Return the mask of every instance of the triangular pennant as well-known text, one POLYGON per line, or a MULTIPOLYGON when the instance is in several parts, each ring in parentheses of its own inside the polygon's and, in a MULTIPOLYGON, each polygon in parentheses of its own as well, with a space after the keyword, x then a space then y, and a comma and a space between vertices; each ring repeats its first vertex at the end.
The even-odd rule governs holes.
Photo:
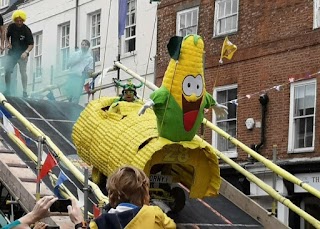
POLYGON ((90 89, 90 85, 88 81, 84 86, 84 90, 88 93, 90 89))
POLYGON ((52 91, 51 91, 45 96, 49 99, 47 100, 55 101, 56 101, 56 100, 52 91))
POLYGON ((5 129, 7 133, 11 133, 14 134, 15 132, 14 128, 10 121, 8 120, 6 116, 3 116, 3 124, 5 129))
POLYGON ((31 139, 27 137, 25 137, 25 144, 29 147, 31 144, 31 139))
POLYGON ((96 218, 100 216, 101 214, 100 208, 98 207, 94 204, 93 206, 93 210, 94 218, 96 218))
POLYGON ((77 187, 78 201, 78 205, 79 207, 83 207, 84 205, 84 193, 78 188, 77 187))
POLYGON ((61 170, 59 174, 58 179, 54 188, 54 194, 60 199, 62 199, 62 196, 60 195, 59 188, 62 184, 64 181, 68 180, 68 178, 65 173, 61 170))
POLYGON ((12 115, 5 109, 6 108, 2 106, 4 105, 0 105, 0 116, 1 118, 4 114, 7 118, 11 119, 9 118, 12 118, 12 115))
POLYGON ((53 154, 49 153, 48 154, 42 167, 40 171, 39 177, 37 178, 37 182, 38 182, 44 178, 48 173, 51 169, 57 165, 57 161, 56 160, 52 155, 53 154))
POLYGON ((25 145, 26 143, 24 139, 21 135, 20 131, 15 127, 14 128, 15 136, 19 138, 25 145))

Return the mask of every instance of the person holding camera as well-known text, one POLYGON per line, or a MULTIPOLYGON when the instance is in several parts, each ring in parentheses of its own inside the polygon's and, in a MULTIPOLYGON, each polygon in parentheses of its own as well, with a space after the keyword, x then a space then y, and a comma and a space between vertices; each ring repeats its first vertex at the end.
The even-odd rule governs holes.
MULTIPOLYGON (((37 202, 32 211, 21 217, 20 219, 16 220, 9 224, 3 227, 3 229, 28 229, 31 227, 28 225, 34 224, 43 218, 50 216, 50 212, 49 209, 54 202, 58 200, 58 198, 53 196, 46 196, 37 201, 37 202)), ((37 229, 46 228, 44 227, 39 227, 38 225, 37 229)))
POLYGON ((76 200, 72 199, 72 206, 68 206, 68 210, 71 221, 75 224, 75 228, 83 228, 98 229, 111 228, 109 229, 118 228, 135 228, 172 229, 176 228, 175 222, 170 218, 157 206, 149 206, 150 199, 149 190, 149 179, 143 171, 132 166, 125 166, 116 170, 107 180, 107 187, 110 207, 112 207, 108 212, 104 213, 97 218, 90 222, 89 227, 84 220, 81 210, 77 205, 76 200))

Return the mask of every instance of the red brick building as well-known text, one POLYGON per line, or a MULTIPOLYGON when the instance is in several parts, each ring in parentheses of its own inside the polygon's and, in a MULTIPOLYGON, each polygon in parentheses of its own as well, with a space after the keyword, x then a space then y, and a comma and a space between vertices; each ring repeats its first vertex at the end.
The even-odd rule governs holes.
MULTIPOLYGON (((228 105, 229 113, 227 118, 217 121, 210 111, 206 118, 267 158, 272 159, 273 146, 277 144, 277 164, 316 188, 320 189, 320 118, 315 115, 320 112, 319 88, 320 66, 320 0, 280 0, 276 1, 238 0, 162 0, 158 8, 158 26, 156 84, 160 85, 170 58, 166 46, 170 38, 175 35, 183 36, 190 33, 196 33, 203 37, 206 46, 205 69, 206 88, 220 103, 228 105), (221 48, 226 35, 238 49, 231 60, 224 60, 224 64, 219 64, 221 48), (255 122, 252 129, 248 129, 245 124, 248 119, 255 122), (259 100, 267 98, 264 107, 259 100)), ((205 139, 226 154, 238 162, 244 167, 271 185, 272 173, 258 162, 250 160, 245 152, 235 147, 223 139, 216 136, 210 129, 205 128, 205 139)), ((278 177, 276 189, 282 194, 289 197, 296 204, 319 219, 319 200, 290 183, 285 181, 278 177)), ((221 161, 221 175, 247 194, 257 197, 257 201, 269 209, 272 201, 259 189, 221 161)), ((292 228, 310 228, 308 224, 279 203, 278 205, 278 217, 292 228)))

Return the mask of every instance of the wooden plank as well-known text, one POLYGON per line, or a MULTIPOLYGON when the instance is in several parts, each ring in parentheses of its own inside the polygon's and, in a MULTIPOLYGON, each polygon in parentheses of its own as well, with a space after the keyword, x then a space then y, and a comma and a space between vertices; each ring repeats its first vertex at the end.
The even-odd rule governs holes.
POLYGON ((220 190, 220 194, 227 198, 229 200, 253 218, 257 220, 259 222, 266 228, 275 228, 279 229, 284 228, 290 228, 278 220, 275 216, 271 215, 268 211, 259 205, 228 182, 222 178, 222 181, 220 190))
MULTIPOLYGON (((6 163, 2 161, 2 154, 0 160, 0 181, 14 198, 21 206, 26 212, 30 212, 33 208, 36 202, 35 193, 30 192, 31 189, 35 188, 35 183, 25 182, 21 182, 19 176, 26 177, 30 177, 35 178, 35 175, 32 170, 28 168, 24 168, 24 171, 19 173, 17 173, 16 169, 21 170, 21 168, 10 168, 6 163), (15 170, 14 173, 10 170, 15 170), (30 170, 27 173, 26 170, 30 170), (24 176, 20 175, 23 173, 24 176)), ((69 216, 61 216, 57 217, 50 217, 40 220, 50 225, 60 225, 60 228, 67 229, 73 229, 74 225, 70 221, 69 216)), ((42 196, 45 195, 52 194, 51 190, 42 183, 41 188, 42 196)))

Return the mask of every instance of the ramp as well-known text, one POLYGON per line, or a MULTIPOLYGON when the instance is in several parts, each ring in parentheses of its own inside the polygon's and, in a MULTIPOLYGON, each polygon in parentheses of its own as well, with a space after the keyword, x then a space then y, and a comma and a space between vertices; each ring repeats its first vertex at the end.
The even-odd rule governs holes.
MULTIPOLYGON (((178 215, 171 215, 179 225, 192 228, 196 227, 201 228, 220 228, 224 227, 239 228, 263 228, 263 224, 268 225, 267 220, 261 220, 261 218, 256 218, 255 214, 246 214, 244 206, 241 210, 241 203, 233 203, 234 199, 230 198, 236 194, 230 194, 225 196, 231 199, 231 201, 221 195, 216 198, 207 198, 203 200, 193 199, 188 200, 184 209, 178 215)), ((83 108, 78 105, 68 103, 39 100, 33 100, 9 97, 7 100, 13 106, 31 122, 51 138, 53 142, 57 145, 66 156, 72 157, 76 155, 76 151, 71 141, 72 126, 81 112, 83 108)), ((35 176, 35 165, 25 155, 7 136, 2 129, 0 135, 3 139, 0 149, 0 179, 8 189, 14 198, 18 198, 20 203, 26 211, 30 211, 35 203, 30 201, 34 196, 35 193, 30 186, 36 187, 34 182, 35 176), (28 170, 27 177, 20 177, 17 173, 17 165, 20 172, 21 167, 28 170), (27 197, 22 198, 22 194, 15 188, 18 183, 21 190, 29 190, 27 197), (9 182, 16 179, 15 183, 9 182)), ((22 132, 27 134, 31 137, 29 132, 13 117, 10 121, 22 132)), ((45 180, 47 187, 41 189, 43 195, 49 194, 53 188, 50 182, 45 180)), ((233 190, 232 193, 236 192, 240 192, 229 184, 226 183, 225 189, 233 190)), ((62 167, 69 177, 77 184, 80 184, 68 171, 62 167)), ((37 147, 35 143, 29 146, 33 152, 37 153, 37 147)), ((70 186, 70 190, 77 196, 75 187, 70 186)), ((248 201, 246 204, 249 208, 253 202, 248 201)), ((62 223, 53 219, 58 224, 62 223)), ((67 228, 65 225, 60 228, 67 228)), ((276 220, 274 216, 272 220, 276 220)), ((283 224, 281 228, 285 228, 283 224)))

